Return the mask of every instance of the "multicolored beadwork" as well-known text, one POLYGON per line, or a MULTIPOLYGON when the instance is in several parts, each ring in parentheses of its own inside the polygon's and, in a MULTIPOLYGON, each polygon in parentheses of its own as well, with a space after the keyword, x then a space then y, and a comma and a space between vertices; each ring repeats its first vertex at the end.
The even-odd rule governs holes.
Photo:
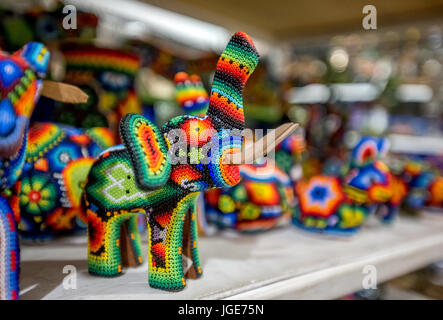
POLYGON ((180 72, 175 75, 174 80, 176 84, 176 90, 177 92, 176 97, 179 104, 184 110, 186 114, 202 117, 206 115, 207 110, 209 101, 209 97, 198 75, 193 75, 189 76, 186 72, 180 72))
POLYGON ((29 129, 26 159, 18 193, 11 195, 18 197, 20 217, 19 229, 22 237, 33 239, 43 239, 51 237, 56 233, 84 229, 86 225, 86 215, 81 208, 81 196, 86 179, 95 157, 104 149, 113 145, 114 141, 109 130, 105 128, 93 128, 86 130, 78 129, 73 127, 48 123, 34 123, 29 129))
POLYGON ((89 273, 105 276, 115 276, 121 273, 124 265, 130 260, 136 265, 141 263, 140 240, 136 231, 137 214, 142 210, 148 215, 149 235, 149 283, 152 287, 168 290, 181 290, 186 286, 185 277, 196 278, 202 275, 197 247, 196 199, 200 192, 210 188, 236 185, 240 179, 239 166, 222 163, 224 156, 241 148, 242 137, 229 137, 229 129, 244 129, 244 120, 242 98, 243 87, 258 63, 258 54, 249 36, 239 31, 231 39, 217 64, 208 111, 205 117, 187 115, 174 118, 165 124, 160 130, 146 118, 136 114, 129 114, 121 120, 120 133, 123 144, 104 151, 92 166, 85 190, 84 204, 88 218, 89 245, 88 250, 89 273), (128 224, 135 226, 129 241, 128 257, 121 254, 119 246, 123 242, 128 243, 120 234, 121 227, 128 228, 128 224), (210 156, 212 161, 204 163, 199 156, 209 141, 218 141, 218 148, 211 148, 210 156), (199 133, 206 129, 214 133, 212 137, 202 137, 199 133), (174 129, 182 129, 185 135, 173 137, 174 129), (171 155, 185 161, 172 162, 171 155), (177 140, 184 139, 184 143, 175 148, 177 140), (192 265, 183 266, 183 261, 192 261, 192 265))
POLYGON ((387 143, 372 137, 364 137, 351 152, 351 168, 343 178, 339 177, 317 175, 310 178, 296 183, 295 192, 299 200, 299 205, 296 209, 293 219, 294 224, 306 230, 324 233, 346 235, 352 234, 359 230, 368 215, 372 213, 377 214, 383 221, 388 222, 392 221, 396 215, 401 202, 406 193, 406 189, 399 179, 392 175, 387 166, 380 160, 386 153, 387 143))
POLYGON ((205 212, 209 221, 222 228, 232 228, 240 231, 249 232, 256 232, 270 229, 283 222, 286 218, 290 217, 295 206, 295 199, 291 181, 288 175, 283 171, 277 167, 275 163, 270 158, 262 163, 256 164, 241 165, 239 170, 243 181, 231 188, 210 190, 206 193, 205 212))
POLYGON ((14 300, 18 299, 19 291, 19 266, 20 262, 19 253, 20 255, 19 245, 14 214, 7 200, 2 196, 0 199, 0 300, 14 300))
POLYGON ((0 92, 1 96, 0 105, 0 176, 1 180, 0 191, 0 299, 17 299, 19 294, 18 286, 19 268, 19 246, 14 214, 7 199, 10 193, 9 188, 13 187, 21 174, 25 159, 29 118, 38 99, 42 82, 41 78, 45 76, 49 58, 49 51, 41 43, 29 43, 12 56, 0 51, 0 92))
POLYGON ((402 168, 396 177, 398 179, 407 186, 407 194, 404 201, 404 206, 408 211, 412 211, 414 212, 425 207, 430 208, 439 208, 443 207, 443 178, 440 171, 429 161, 417 157, 413 158, 407 158, 403 163, 402 168))

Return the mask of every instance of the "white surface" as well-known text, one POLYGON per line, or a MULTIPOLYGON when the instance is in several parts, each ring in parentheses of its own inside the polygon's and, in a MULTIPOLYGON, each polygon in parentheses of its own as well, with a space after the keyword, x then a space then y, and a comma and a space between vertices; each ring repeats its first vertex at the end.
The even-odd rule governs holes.
POLYGON ((147 282, 148 272, 146 263, 136 269, 127 269, 124 275, 114 278, 102 278, 90 275, 87 271, 86 237, 66 238, 45 245, 33 246, 22 245, 21 283, 22 299, 217 299, 226 298, 243 299, 300 298, 310 299, 335 298, 362 289, 363 267, 369 264, 377 267, 378 283, 417 269, 438 260, 443 259, 443 215, 429 214, 417 218, 401 217, 391 226, 373 225, 367 227, 354 237, 347 239, 327 238, 305 232, 293 227, 289 227, 255 235, 240 235, 233 232, 227 232, 222 235, 199 239, 200 253, 204 275, 199 280, 188 280, 186 289, 180 292, 172 293, 150 288, 147 282), (63 267, 69 264, 77 268, 77 290, 63 290, 63 267))
POLYGON ((437 155, 443 155, 443 136, 418 136, 398 134, 390 134, 388 137, 390 141, 391 145, 390 151, 400 153, 414 154, 437 155))

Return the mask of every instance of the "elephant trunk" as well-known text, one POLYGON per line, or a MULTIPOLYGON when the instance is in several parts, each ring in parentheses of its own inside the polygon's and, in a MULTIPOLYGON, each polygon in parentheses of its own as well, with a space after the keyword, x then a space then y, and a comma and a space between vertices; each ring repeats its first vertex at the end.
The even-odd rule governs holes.
POLYGON ((233 35, 218 61, 216 70, 213 81, 208 111, 207 116, 211 119, 215 129, 218 131, 222 129, 235 129, 244 130, 243 89, 248 79, 258 64, 259 55, 249 36, 243 32, 238 32, 233 35))

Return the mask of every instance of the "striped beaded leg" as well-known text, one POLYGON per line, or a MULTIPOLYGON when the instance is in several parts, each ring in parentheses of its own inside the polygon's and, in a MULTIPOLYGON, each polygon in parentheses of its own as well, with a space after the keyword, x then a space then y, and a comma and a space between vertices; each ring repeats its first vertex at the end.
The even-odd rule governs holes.
POLYGON ((140 234, 138 230, 138 216, 139 215, 135 214, 122 224, 121 233, 121 239, 120 244, 122 257, 124 266, 133 267, 139 266, 143 262, 141 252, 141 241, 140 234))
POLYGON ((17 300, 19 293, 19 246, 18 235, 14 215, 6 199, 0 196, 0 300, 17 300))
POLYGON ((183 247, 182 246, 182 235, 184 222, 189 209, 194 203, 198 193, 194 192, 187 195, 176 202, 176 206, 171 209, 156 208, 158 210, 153 210, 149 216, 149 283, 151 287, 172 291, 182 290, 186 284, 183 271, 182 260, 183 247))
MULTIPOLYGON (((95 211, 96 207, 91 203, 86 209, 88 221, 88 269, 90 273, 102 276, 116 276, 121 274, 123 265, 121 253, 121 232, 122 224, 131 218, 136 217, 137 213, 126 211, 109 211, 105 212, 100 210, 95 211)), ((133 245, 135 242, 137 249, 133 249, 132 253, 136 255, 138 261, 141 260, 140 249, 140 240, 134 235, 134 241, 128 241, 133 245)), ((132 226, 129 230, 133 230, 132 226)))
POLYGON ((192 266, 187 270, 186 274, 186 278, 195 279, 201 277, 202 273, 198 251, 198 229, 196 203, 194 203, 190 208, 185 220, 183 228, 183 255, 191 259, 192 261, 192 266))

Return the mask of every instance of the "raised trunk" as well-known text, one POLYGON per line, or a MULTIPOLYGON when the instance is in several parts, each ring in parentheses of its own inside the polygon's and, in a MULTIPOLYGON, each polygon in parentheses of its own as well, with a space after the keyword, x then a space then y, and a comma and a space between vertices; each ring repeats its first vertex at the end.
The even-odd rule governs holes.
POLYGON ((243 94, 243 89, 247 80, 254 70, 258 63, 259 55, 250 38, 246 33, 238 32, 233 35, 224 51, 218 61, 212 87, 209 106, 207 114, 211 119, 216 130, 225 129, 244 129, 243 94))

